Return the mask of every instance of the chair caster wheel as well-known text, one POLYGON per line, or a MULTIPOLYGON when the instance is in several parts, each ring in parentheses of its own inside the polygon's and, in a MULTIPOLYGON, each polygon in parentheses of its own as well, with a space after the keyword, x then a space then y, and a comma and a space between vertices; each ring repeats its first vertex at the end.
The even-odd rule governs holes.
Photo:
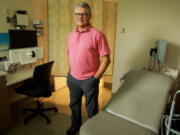
POLYGON ((58 111, 56 107, 55 110, 56 114, 58 111))
POLYGON ((28 123, 28 121, 24 120, 24 125, 27 125, 28 123))
POLYGON ((40 108, 44 108, 44 106, 42 102, 40 105, 40 108))
POLYGON ((50 124, 52 122, 49 120, 47 120, 47 124, 50 124))
POLYGON ((24 109, 22 113, 23 113, 24 116, 26 113, 26 111, 24 109))

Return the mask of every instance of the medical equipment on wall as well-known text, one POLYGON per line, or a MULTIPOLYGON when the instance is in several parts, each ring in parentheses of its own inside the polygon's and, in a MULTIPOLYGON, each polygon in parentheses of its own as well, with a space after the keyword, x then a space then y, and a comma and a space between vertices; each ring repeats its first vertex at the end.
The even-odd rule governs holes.
POLYGON ((148 69, 150 70, 154 70, 154 69, 156 65, 157 62, 158 64, 159 70, 160 72, 160 63, 163 63, 165 59, 166 50, 167 46, 167 40, 158 40, 156 41, 155 42, 155 48, 151 48, 150 51, 150 60, 148 69))

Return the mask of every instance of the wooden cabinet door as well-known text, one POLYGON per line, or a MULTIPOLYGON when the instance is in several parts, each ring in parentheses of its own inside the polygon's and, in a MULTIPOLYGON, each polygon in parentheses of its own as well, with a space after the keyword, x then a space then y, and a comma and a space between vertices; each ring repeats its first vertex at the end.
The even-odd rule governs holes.
POLYGON ((0 76, 0 133, 4 131, 2 130, 4 130, 11 126, 12 124, 12 119, 10 110, 10 106, 8 102, 8 96, 6 86, 6 77, 4 76, 0 76))

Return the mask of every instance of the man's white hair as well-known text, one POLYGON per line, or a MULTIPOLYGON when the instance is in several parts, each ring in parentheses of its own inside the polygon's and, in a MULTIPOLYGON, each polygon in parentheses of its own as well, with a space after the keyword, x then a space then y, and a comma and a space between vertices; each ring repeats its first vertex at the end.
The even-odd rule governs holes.
POLYGON ((91 10, 89 4, 85 2, 80 2, 76 4, 74 10, 74 14, 76 9, 76 8, 81 7, 87 9, 88 12, 91 16, 91 10))

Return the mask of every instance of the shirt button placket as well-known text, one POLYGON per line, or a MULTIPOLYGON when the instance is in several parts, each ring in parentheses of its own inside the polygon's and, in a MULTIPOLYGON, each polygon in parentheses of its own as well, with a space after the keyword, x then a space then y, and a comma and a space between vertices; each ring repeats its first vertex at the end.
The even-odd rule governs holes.
POLYGON ((82 33, 78 32, 77 39, 78 44, 80 41, 80 34, 82 33))

